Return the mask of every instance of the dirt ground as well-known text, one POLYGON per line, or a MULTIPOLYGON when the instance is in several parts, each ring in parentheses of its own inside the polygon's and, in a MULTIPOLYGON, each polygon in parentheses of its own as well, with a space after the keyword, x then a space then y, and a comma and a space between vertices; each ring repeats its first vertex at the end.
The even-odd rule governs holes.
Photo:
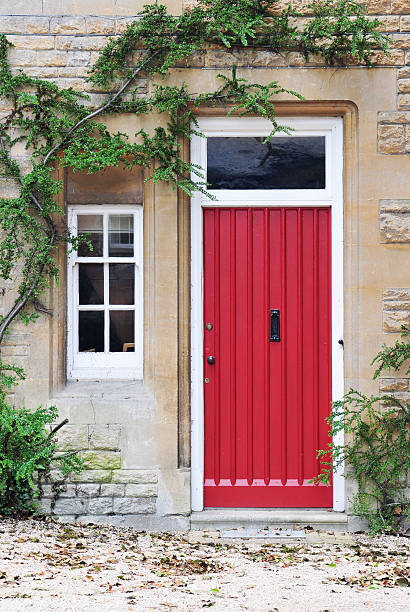
POLYGON ((222 542, 210 541, 197 535, 149 534, 127 529, 89 525, 65 525, 51 521, 28 520, 18 521, 2 518, 0 524, 0 612, 32 610, 105 612, 148 610, 180 610, 186 612, 211 608, 216 611, 237 610, 296 612, 388 611, 395 612, 410 610, 409 539, 401 537, 370 538, 364 535, 333 535, 310 532, 305 542, 267 543, 263 540, 222 542))

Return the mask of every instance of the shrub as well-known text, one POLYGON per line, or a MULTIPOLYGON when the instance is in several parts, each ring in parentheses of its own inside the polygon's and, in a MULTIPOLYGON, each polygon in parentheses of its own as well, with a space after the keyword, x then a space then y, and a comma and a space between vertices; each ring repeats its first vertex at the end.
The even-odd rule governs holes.
MULTIPOLYGON (((367 396, 352 388, 341 400, 333 403, 331 414, 327 420, 331 427, 330 436, 343 432, 347 434, 344 444, 329 443, 328 448, 317 452, 322 466, 322 471, 315 480, 316 483, 330 484, 332 472, 346 460, 346 475, 353 477, 357 484, 357 490, 352 499, 354 512, 359 516, 368 520, 371 533, 386 532, 400 532, 409 516, 410 502, 406 494, 406 480, 410 467, 410 402, 399 399, 393 395, 367 396)), ((403 330, 403 341, 398 341, 391 347, 384 346, 371 363, 378 365, 373 378, 379 377, 383 371, 405 368, 410 357, 409 331, 403 330)), ((406 367, 405 374, 410 373, 410 367, 406 367)))
MULTIPOLYGON (((53 406, 49 408, 40 407, 33 411, 23 408, 14 409, 7 400, 6 394, 3 390, 0 394, 0 513, 8 515, 13 514, 25 514, 34 512, 36 508, 35 500, 40 496, 35 486, 37 473, 47 473, 52 462, 56 462, 57 467, 65 474, 82 471, 82 461, 77 455, 70 453, 58 453, 57 446, 56 433, 69 421, 66 419, 56 426, 50 427, 57 419, 57 409, 53 406)), ((7 374, 8 386, 14 385, 14 376, 7 374)), ((3 385, 5 381, 5 369, 0 366, 0 370, 3 385)), ((7 370, 14 369, 7 365, 7 370)))

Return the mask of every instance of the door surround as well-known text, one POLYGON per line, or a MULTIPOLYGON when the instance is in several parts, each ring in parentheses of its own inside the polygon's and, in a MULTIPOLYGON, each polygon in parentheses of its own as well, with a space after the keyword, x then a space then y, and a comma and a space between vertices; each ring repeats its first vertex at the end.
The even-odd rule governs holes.
MULTIPOLYGON (((295 129, 292 135, 303 136, 324 136, 326 140, 326 188, 321 190, 220 190, 212 192, 218 199, 212 200, 202 193, 196 192, 191 201, 191 462, 191 506, 193 511, 203 511, 204 450, 203 393, 203 316, 202 207, 299 206, 326 206, 332 209, 331 243, 332 268, 332 400, 340 399, 344 391, 343 347, 338 341, 343 338, 343 119, 339 117, 313 117, 281 117, 280 122, 295 129)), ((271 130, 271 124, 267 119, 252 117, 198 117, 199 129, 206 136, 266 136, 271 130)), ((333 510, 341 512, 345 509, 343 465, 334 473, 333 490, 333 510)), ((193 136, 191 148, 191 163, 200 165, 206 171, 206 139, 199 136, 193 136)), ((333 440, 339 444, 344 441, 341 433, 333 440)))

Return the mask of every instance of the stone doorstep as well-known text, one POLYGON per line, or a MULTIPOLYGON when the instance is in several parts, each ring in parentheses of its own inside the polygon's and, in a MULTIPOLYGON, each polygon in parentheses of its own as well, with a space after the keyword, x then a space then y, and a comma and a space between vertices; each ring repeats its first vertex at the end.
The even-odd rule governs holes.
POLYGON ((322 530, 334 532, 344 532, 348 530, 348 516, 343 513, 324 510, 307 509, 273 510, 249 510, 220 509, 216 510, 207 510, 200 512, 191 512, 191 532, 200 531, 208 533, 218 533, 220 538, 261 538, 287 540, 306 539, 305 527, 310 527, 316 530, 322 530))

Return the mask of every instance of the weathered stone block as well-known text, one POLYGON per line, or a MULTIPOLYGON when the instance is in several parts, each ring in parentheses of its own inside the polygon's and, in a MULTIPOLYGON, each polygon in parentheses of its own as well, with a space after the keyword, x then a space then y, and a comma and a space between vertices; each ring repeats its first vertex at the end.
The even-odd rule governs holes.
POLYGON ((99 496, 100 492, 100 485, 98 484, 89 483, 86 483, 82 484, 78 484, 76 487, 76 492, 77 496, 82 497, 95 497, 99 496))
POLYGON ((133 18, 122 18, 116 20, 116 34, 120 34, 124 33, 128 26, 133 20, 133 18))
POLYGON ((131 497, 157 497, 157 484, 127 484, 125 487, 125 495, 131 497))
POLYGON ((115 33, 115 20, 113 19, 98 17, 87 17, 86 22, 86 29, 87 33, 91 34, 106 35, 111 35, 115 33))
POLYGON ((402 331, 402 326, 409 327, 410 325, 410 311, 406 311, 387 311, 383 313, 383 328, 384 332, 389 333, 398 333, 402 331))
POLYGON ((397 86, 398 84, 398 92, 401 93, 410 93, 410 78, 405 78, 407 79, 398 79, 397 86))
POLYGON ((380 238, 382 242, 389 243, 403 243, 410 242, 410 212, 406 213, 398 212, 399 213, 391 212, 380 212, 379 220, 380 226, 380 238))
POLYGON ((113 512, 113 500, 110 496, 106 498, 100 497, 98 498, 93 498, 89 500, 89 504, 88 509, 89 513, 97 515, 102 514, 108 514, 113 512))
POLYGON ((390 55, 388 57, 383 51, 376 51, 371 54, 371 60, 375 66, 400 66, 404 64, 404 50, 398 49, 391 49, 390 55))
MULTIPOLYGON (((391 0, 391 10, 390 12, 394 14, 408 14, 409 12, 409 5, 408 0, 391 0)), ((388 8, 386 11, 380 11, 383 12, 389 12, 388 8)))
POLYGON ((53 36, 28 36, 14 35, 10 35, 6 38, 13 44, 16 49, 54 49, 55 43, 53 36))
POLYGON ((410 111, 392 111, 384 112, 378 112, 378 120, 379 124, 405 124, 410 123, 410 111))
POLYGON ((36 504, 39 512, 45 514, 50 514, 51 512, 51 499, 49 498, 42 498, 38 500, 37 499, 36 504))
POLYGON ((410 94, 399 94, 398 97, 398 108, 401 109, 410 109, 410 94))
POLYGON ((68 477, 63 474, 60 470, 51 470, 48 476, 48 480, 52 483, 63 482, 69 479, 68 478, 68 477))
POLYGON ((396 32, 400 30, 400 17, 398 16, 387 15, 383 15, 376 18, 381 22, 377 29, 382 32, 396 32))
POLYGON ((124 496, 125 492, 125 485, 123 484, 102 484, 101 487, 101 496, 114 496, 119 497, 124 496))
POLYGON ((88 425, 75 425, 67 424, 57 433, 58 441, 58 446, 60 450, 66 451, 88 449, 88 425))
POLYGON ((71 515, 84 514, 86 509, 86 502, 84 499, 74 498, 61 499, 57 499, 54 509, 54 513, 58 515, 60 514, 65 515, 71 515))
POLYGON ((403 49, 407 50, 410 49, 410 34, 402 33, 392 34, 392 46, 396 49, 403 49))
MULTIPOLYGON (((410 32, 410 17, 409 15, 405 15, 400 17, 400 30, 403 32, 410 32)), ((409 7, 409 13, 410 11, 410 5, 409 7)))
POLYGON ((11 63, 19 67, 34 66, 38 67, 47 66, 65 66, 67 62, 67 54, 60 51, 50 50, 38 51, 18 49, 11 49, 9 53, 9 58, 11 63))
POLYGON ((84 483, 88 482, 93 483, 107 483, 111 481, 112 477, 112 471, 100 469, 101 470, 85 470, 78 474, 71 474, 71 482, 84 483))
POLYGON ((0 32, 7 34, 44 34, 49 32, 49 18, 45 17, 31 16, 33 17, 15 16, 0 16, 0 32))
POLYGON ((155 471, 151 470, 117 470, 113 472, 112 483, 125 483, 144 484, 157 483, 157 475, 155 471))
POLYGON ((154 513, 156 509, 155 501, 149 499, 143 498, 142 499, 131 497, 125 497, 121 498, 113 498, 113 509, 115 513, 122 514, 145 514, 154 513))
POLYGON ((28 3, 27 0, 0 0, 0 12, 10 15, 33 15, 42 13, 42 0, 31 0, 28 3))
POLYGON ((383 378, 385 379, 380 379, 380 383, 379 387, 381 392, 407 391, 409 388, 409 379, 403 378, 383 378))
POLYGON ((380 212, 393 213, 410 213, 410 199, 384 199, 379 201, 380 208, 380 212))
POLYGON ((69 51, 66 55, 66 62, 67 66, 86 66, 90 65, 91 61, 91 53, 86 51, 69 51))
POLYGON ((403 125, 381 125, 378 130, 378 147, 380 153, 389 154, 395 154, 404 153, 405 147, 405 130, 403 125))
POLYGON ((111 469, 115 470, 121 468, 121 456, 120 452, 108 451, 86 451, 81 454, 82 457, 85 461, 85 467, 90 470, 99 468, 107 470, 111 469))
POLYGON ((120 450, 121 427, 120 425, 112 424, 108 425, 89 425, 89 449, 115 450, 120 450))
POLYGON ((410 289, 406 288, 393 288, 391 289, 386 289, 383 293, 383 330, 388 333, 397 333, 402 331, 402 326, 410 327, 410 289))
POLYGON ((76 497, 76 488, 74 484, 66 483, 62 489, 59 492, 58 496, 64 498, 71 498, 76 497))
POLYGON ((409 78, 410 76, 410 66, 406 67, 399 68, 397 74, 399 79, 400 78, 409 78))
POLYGON ((85 33, 85 17, 63 16, 57 17, 52 17, 50 21, 50 32, 56 34, 81 34, 85 33))
POLYGON ((108 41, 107 37, 99 36, 95 36, 91 37, 85 36, 56 36, 56 49, 63 50, 99 50, 103 49, 108 41))

